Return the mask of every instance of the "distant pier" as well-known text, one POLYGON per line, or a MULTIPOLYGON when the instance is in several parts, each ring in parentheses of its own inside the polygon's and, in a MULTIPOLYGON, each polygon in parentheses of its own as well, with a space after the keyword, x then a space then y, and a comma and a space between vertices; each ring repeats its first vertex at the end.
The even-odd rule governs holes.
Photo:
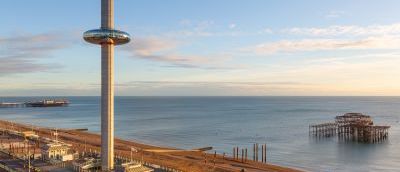
POLYGON ((376 143, 384 141, 388 138, 389 130, 390 126, 382 126, 374 125, 372 118, 370 116, 359 113, 347 113, 341 116, 336 116, 335 121, 336 122, 332 122, 310 125, 309 130, 310 135, 317 137, 329 137, 337 135, 340 140, 349 141, 353 141, 367 143, 376 143))
POLYGON ((12 103, 2 102, 4 103, 0 103, 0 108, 6 108, 21 107, 25 107, 25 103, 12 103))
POLYGON ((58 100, 48 100, 47 99, 40 101, 26 102, 22 103, 18 102, 0 102, 0 108, 9 108, 26 107, 54 107, 67 106, 69 103, 69 101, 64 99, 58 100))

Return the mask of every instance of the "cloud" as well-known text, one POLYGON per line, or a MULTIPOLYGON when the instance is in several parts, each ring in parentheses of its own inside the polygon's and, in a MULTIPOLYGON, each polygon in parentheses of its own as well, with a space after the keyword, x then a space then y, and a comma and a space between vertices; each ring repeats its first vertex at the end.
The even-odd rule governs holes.
POLYGON ((267 28, 262 31, 261 32, 261 33, 270 34, 274 33, 272 29, 268 28, 267 28))
MULTIPOLYGON (((129 87, 143 87, 147 88, 155 86, 157 87, 184 86, 241 86, 272 86, 305 85, 311 85, 307 83, 284 81, 259 82, 253 81, 190 81, 168 80, 150 80, 146 81, 140 80, 138 81, 133 81, 116 83, 115 86, 120 88, 129 87)), ((39 82, 35 83, 31 83, 31 88, 56 88, 58 89, 77 88, 81 89, 86 88, 95 89, 99 89, 101 85, 100 83, 89 83, 81 85, 78 83, 69 83, 69 84, 58 82, 39 82)))
POLYGON ((293 82, 277 82, 273 82, 231 81, 218 81, 214 82, 206 81, 133 81, 117 85, 117 89, 119 93, 123 93, 126 95, 146 95, 181 96, 229 96, 258 95, 256 96, 265 95, 269 95, 280 94, 276 92, 279 92, 285 94, 284 92, 298 87, 302 88, 306 87, 310 87, 310 85, 305 83, 293 82))
POLYGON ((68 45, 62 41, 62 37, 58 34, 44 33, 46 34, 28 35, 19 35, 12 37, 0 37, 0 76, 12 74, 22 73, 41 72, 50 70, 54 68, 60 67, 60 65, 54 64, 43 64, 38 61, 43 58, 48 58, 52 51, 64 48, 68 45))
POLYGON ((288 28, 280 30, 280 33, 303 36, 306 36, 302 39, 288 40, 281 40, 273 42, 267 42, 247 47, 242 49, 246 52, 251 52, 265 55, 277 53, 289 53, 307 51, 341 50, 354 50, 377 49, 395 49, 400 48, 400 23, 392 23, 394 24, 380 25, 359 26, 355 25, 336 25, 325 27, 298 27, 288 28))
POLYGON ((219 81, 215 82, 209 81, 130 81, 132 82, 120 83, 122 84, 117 84, 118 87, 129 87, 142 85, 146 85, 173 86, 180 86, 197 85, 195 86, 201 85, 205 86, 210 85, 208 86, 212 85, 217 86, 215 85, 224 86, 267 86, 276 85, 274 86, 283 85, 308 85, 307 83, 293 82, 284 81, 276 82, 264 82, 244 81, 219 81))
POLYGON ((48 71, 52 69, 58 68, 61 66, 58 64, 42 64, 38 63, 33 60, 29 59, 28 59, 8 58, 0 58, 0 76, 3 76, 11 74, 22 73, 41 72, 43 72, 48 71))
POLYGON ((163 34, 165 37, 176 38, 193 38, 216 37, 225 37, 246 36, 268 34, 272 33, 272 30, 268 29, 263 30, 259 31, 244 31, 237 28, 239 26, 235 23, 231 23, 227 25, 216 24, 214 21, 210 20, 197 21, 187 20, 180 20, 179 23, 180 28, 167 32, 163 34))
POLYGON ((162 34, 164 37, 177 38, 204 38, 227 37, 248 36, 252 36, 268 34, 274 33, 271 29, 267 28, 263 30, 247 30, 239 29, 237 23, 221 24, 215 23, 214 21, 210 20, 195 21, 186 19, 178 22, 179 27, 174 29, 170 31, 165 32, 162 34))
MULTIPOLYGON (((135 43, 133 44, 127 44, 129 45, 124 47, 124 50, 129 50, 127 51, 133 50, 135 54, 136 54, 140 57, 149 58, 147 57, 154 56, 155 53, 172 50, 178 46, 178 42, 174 40, 170 39, 164 39, 152 37, 147 37, 149 38, 139 38, 135 39, 135 43)), ((162 56, 159 56, 158 59, 163 59, 167 60, 169 59, 162 56)))
POLYGON ((164 34, 170 37, 206 37, 213 36, 216 34, 215 33, 210 31, 210 27, 211 29, 214 25, 214 21, 210 20, 194 21, 185 19, 180 21, 179 20, 179 25, 183 27, 180 31, 179 28, 176 32, 176 30, 164 34))
POLYGON ((291 40, 284 40, 275 42, 258 44, 252 47, 244 48, 243 50, 248 52, 252 52, 258 54, 267 55, 277 53, 287 53, 307 51, 337 50, 351 50, 374 49, 395 49, 400 48, 400 37, 389 37, 370 37, 363 39, 354 40, 350 39, 313 39, 291 40))
POLYGON ((301 68, 297 67, 293 67, 279 74, 288 80, 292 79, 299 78, 304 82, 320 83, 320 89, 325 89, 329 95, 333 93, 343 95, 399 95, 400 91, 399 87, 400 83, 398 79, 397 79, 400 74, 397 64, 400 63, 399 53, 379 53, 373 54, 367 53, 369 54, 357 55, 355 57, 345 56, 339 57, 332 55, 332 59, 324 61, 314 61, 310 63, 308 62, 303 63, 301 68))
POLYGON ((346 14, 347 14, 347 13, 343 11, 339 11, 333 10, 334 11, 329 11, 328 14, 327 13, 325 17, 328 18, 338 18, 346 14))
POLYGON ((366 36, 389 35, 399 35, 400 33, 400 23, 393 23, 395 24, 383 25, 371 25, 367 26, 347 25, 336 25, 325 27, 305 27, 301 28, 297 27, 284 29, 281 31, 286 34, 291 34, 311 36, 353 36, 351 37, 358 36, 366 36))
POLYGON ((151 37, 153 38, 139 38, 135 40, 135 44, 129 44, 122 49, 131 53, 132 57, 134 57, 151 60, 158 61, 168 62, 179 65, 190 64, 195 63, 201 61, 201 59, 197 57, 193 56, 186 56, 178 54, 174 51, 178 46, 179 43, 177 41, 169 39, 163 39, 157 38, 151 37))
POLYGON ((56 88, 52 87, 48 88, 31 88, 25 87, 23 88, 8 88, 0 89, 0 94, 3 96, 41 96, 39 97, 48 96, 80 96, 84 95, 91 96, 99 96, 99 89, 87 88, 82 88, 84 89, 78 88, 56 88))
POLYGON ((226 55, 221 55, 217 57, 214 55, 207 56, 203 55, 190 55, 179 53, 178 48, 181 43, 175 40, 163 38, 150 37, 148 38, 139 38, 135 40, 135 44, 129 44, 123 47, 123 50, 129 53, 130 57, 156 61, 167 63, 169 65, 164 65, 164 67, 170 67, 193 68, 216 69, 221 69, 226 67, 220 66, 220 62, 227 58, 226 55))
POLYGON ((27 36, 26 35, 20 36, 1 38, 0 36, 0 45, 2 45, 1 50, 5 52, 0 57, 11 57, 28 58, 32 59, 33 58, 43 57, 42 55, 54 50, 60 49, 66 46, 62 40, 61 36, 57 34, 50 34, 46 33, 46 34, 31 35, 27 36))

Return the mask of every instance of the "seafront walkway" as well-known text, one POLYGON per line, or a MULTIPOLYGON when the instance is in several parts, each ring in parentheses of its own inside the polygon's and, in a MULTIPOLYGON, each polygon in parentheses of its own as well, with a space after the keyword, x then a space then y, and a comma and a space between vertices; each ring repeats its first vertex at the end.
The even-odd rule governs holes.
MULTIPOLYGON (((126 160, 131 158, 137 161, 141 161, 147 164, 156 165, 170 170, 165 171, 188 171, 192 172, 215 171, 219 171, 223 172, 228 171, 241 171, 243 170, 247 172, 267 171, 276 172, 295 172, 299 170, 249 160, 245 162, 242 162, 229 157, 218 154, 207 153, 200 151, 188 151, 172 148, 160 147, 144 144, 134 141, 129 141, 117 138, 115 140, 115 153, 116 159, 126 160), (139 151, 132 154, 131 149, 133 148, 140 150, 159 150, 157 151, 139 151)), ((98 134, 88 132, 72 130, 62 130, 58 130, 58 139, 72 145, 72 149, 73 149, 81 153, 100 153, 100 135, 98 134)), ((41 137, 53 138, 53 130, 48 128, 34 127, 27 125, 14 123, 13 126, 15 130, 23 131, 33 129, 41 137)), ((10 122, 0 120, 0 128, 5 128, 10 127, 10 122)))

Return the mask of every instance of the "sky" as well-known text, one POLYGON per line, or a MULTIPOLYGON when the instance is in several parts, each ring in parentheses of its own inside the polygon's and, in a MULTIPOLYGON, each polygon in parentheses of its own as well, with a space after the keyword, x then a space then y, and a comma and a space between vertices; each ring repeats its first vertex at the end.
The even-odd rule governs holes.
MULTIPOLYGON (((398 9, 400 0, 334 0, 330 1, 312 0, 293 1, 289 0, 193 0, 189 1, 177 0, 115 0, 115 28, 130 33, 133 39, 129 44, 116 47, 115 54, 115 83, 117 96, 400 96, 400 13, 398 9)), ((100 47, 83 41, 82 32, 100 27, 100 0, 38 0, 32 1, 15 0, 1 2, 0 10, 0 96, 100 96, 100 47)))

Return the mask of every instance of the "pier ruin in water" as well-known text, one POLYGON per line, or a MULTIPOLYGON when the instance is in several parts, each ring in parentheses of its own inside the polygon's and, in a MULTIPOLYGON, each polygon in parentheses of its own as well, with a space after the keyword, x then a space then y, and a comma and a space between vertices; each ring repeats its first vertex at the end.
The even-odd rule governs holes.
POLYGON ((374 125, 372 118, 370 116, 359 113, 347 113, 340 116, 336 116, 335 122, 330 122, 318 124, 310 125, 309 130, 310 135, 317 137, 329 137, 337 135, 339 140, 352 141, 367 143, 376 143, 384 141, 388 138, 388 131, 391 126, 382 126, 374 125))

